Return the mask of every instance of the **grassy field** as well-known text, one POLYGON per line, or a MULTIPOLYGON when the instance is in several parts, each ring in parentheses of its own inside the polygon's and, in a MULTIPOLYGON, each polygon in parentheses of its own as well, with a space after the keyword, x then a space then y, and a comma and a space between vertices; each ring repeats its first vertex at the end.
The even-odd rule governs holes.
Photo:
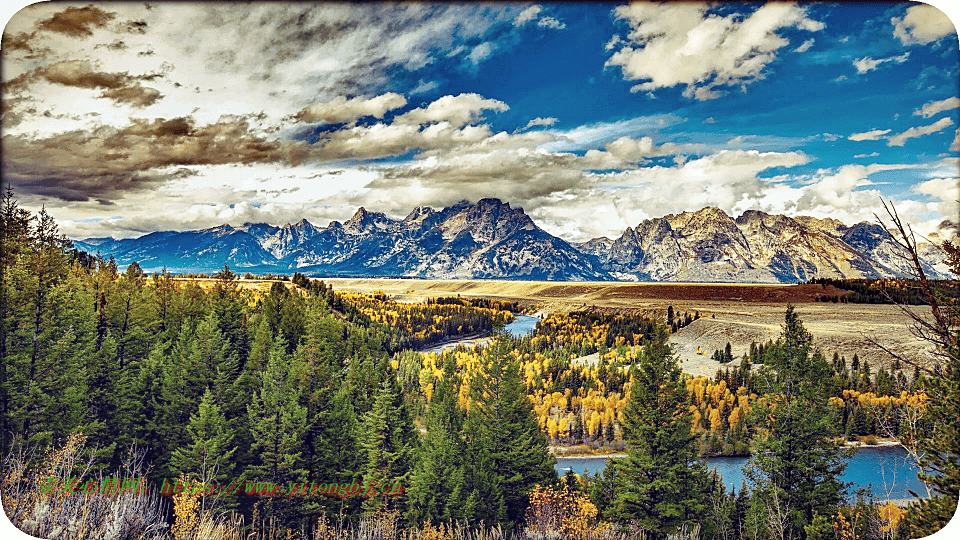
MULTIPOLYGON (((664 316, 668 305, 679 311, 700 312, 701 318, 670 337, 685 370, 693 374, 712 376, 720 365, 710 359, 712 352, 730 342, 735 357, 749 350, 751 342, 763 342, 778 337, 787 303, 794 303, 807 329, 813 334, 815 344, 829 356, 835 351, 847 357, 848 364, 855 353, 874 368, 891 366, 894 358, 869 342, 872 338, 891 350, 909 359, 926 363, 932 360, 932 346, 909 333, 910 320, 897 306, 815 302, 817 295, 831 296, 842 293, 832 287, 823 288, 819 285, 613 283, 607 282, 556 283, 552 282, 368 279, 325 279, 337 290, 364 292, 382 291, 394 300, 408 302, 422 301, 429 297, 457 296, 514 300, 540 313, 586 309, 633 312, 664 316), (704 354, 695 354, 698 346, 704 354)), ((922 306, 914 306, 917 312, 925 315, 929 312, 922 306)))

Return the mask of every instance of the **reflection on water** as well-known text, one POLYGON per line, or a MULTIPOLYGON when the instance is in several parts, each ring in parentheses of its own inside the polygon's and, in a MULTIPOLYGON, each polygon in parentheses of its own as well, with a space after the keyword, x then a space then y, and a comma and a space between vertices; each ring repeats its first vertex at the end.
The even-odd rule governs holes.
MULTIPOLYGON (((909 468, 913 462, 902 447, 898 446, 864 448, 859 450, 855 456, 850 459, 841 480, 854 483, 847 492, 851 493, 858 489, 870 488, 872 494, 882 500, 912 498, 909 489, 921 495, 926 493, 924 486, 917 478, 915 469, 909 468)), ((745 479, 742 469, 749 457, 712 457, 705 460, 709 469, 716 469, 721 476, 727 489, 735 488, 739 490, 745 479)), ((592 458, 558 458, 555 468, 560 475, 565 474, 568 469, 581 475, 588 470, 591 474, 605 468, 606 457, 592 458)))

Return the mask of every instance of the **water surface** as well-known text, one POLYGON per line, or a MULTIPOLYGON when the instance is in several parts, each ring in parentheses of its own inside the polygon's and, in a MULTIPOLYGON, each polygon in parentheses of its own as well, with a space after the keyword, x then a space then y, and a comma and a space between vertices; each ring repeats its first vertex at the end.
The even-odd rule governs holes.
MULTIPOLYGON (((848 465, 842 477, 842 481, 854 483, 847 492, 852 493, 858 489, 870 488, 873 495, 882 500, 913 498, 909 489, 921 495, 926 493, 924 486, 916 476, 916 470, 911 468, 913 461, 902 447, 897 446, 863 448, 847 461, 848 465)), ((740 489, 745 477, 742 470, 749 457, 713 457, 706 459, 708 469, 717 469, 728 491, 732 488, 740 489)), ((603 469, 607 458, 598 457, 586 458, 558 458, 555 467, 559 475, 565 474, 568 469, 582 475, 586 470, 592 474, 603 469)))
POLYGON ((537 317, 515 314, 515 320, 505 325, 503 330, 518 338, 530 335, 535 331, 536 325, 539 320, 537 317))

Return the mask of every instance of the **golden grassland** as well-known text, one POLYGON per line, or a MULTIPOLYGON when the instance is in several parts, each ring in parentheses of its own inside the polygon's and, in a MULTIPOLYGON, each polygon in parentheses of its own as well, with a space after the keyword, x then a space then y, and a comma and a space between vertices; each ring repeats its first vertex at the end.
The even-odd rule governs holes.
MULTIPOLYGON (((816 297, 845 294, 834 287, 811 284, 731 284, 513 281, 489 280, 334 279, 323 279, 337 290, 367 293, 382 291, 397 302, 420 302, 429 297, 460 296, 514 301, 541 314, 591 309, 609 312, 640 312, 649 316, 664 316, 669 305, 679 311, 700 312, 702 318, 672 335, 670 339, 685 371, 695 375, 712 376, 720 365, 709 358, 712 353, 730 341, 734 358, 748 352, 751 342, 762 343, 779 336, 787 303, 792 303, 814 338, 814 344, 830 356, 835 350, 850 360, 855 353, 875 367, 889 369, 895 359, 869 341, 875 340, 888 349, 925 365, 933 360, 933 346, 909 334, 911 319, 895 305, 817 302, 816 297)), ((915 312, 926 315, 923 306, 913 306, 915 312)))

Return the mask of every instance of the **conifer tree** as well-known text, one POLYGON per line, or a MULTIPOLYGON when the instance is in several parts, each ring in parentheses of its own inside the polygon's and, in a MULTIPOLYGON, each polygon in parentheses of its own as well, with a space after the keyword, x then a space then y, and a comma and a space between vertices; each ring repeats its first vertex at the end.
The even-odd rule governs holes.
POLYGON ((410 511, 407 516, 409 524, 416 526, 427 520, 442 521, 451 519, 449 505, 461 503, 451 497, 463 472, 464 446, 462 433, 465 416, 457 401, 457 388, 456 365, 454 357, 447 355, 442 377, 438 380, 429 407, 426 418, 427 433, 421 445, 421 453, 410 481, 409 492, 410 511))
MULTIPOLYGON (((186 446, 175 449, 171 461, 172 469, 179 474, 184 474, 204 484, 218 484, 226 486, 230 482, 234 466, 232 457, 236 450, 233 439, 226 425, 226 421, 220 409, 216 404, 212 392, 208 389, 204 394, 199 405, 197 412, 193 414, 187 427, 188 441, 186 446)), ((206 505, 206 496, 201 502, 201 511, 206 505)))
POLYGON ((228 266, 224 264, 224 269, 215 276, 216 280, 209 296, 212 307, 218 323, 219 329, 226 343, 226 355, 235 355, 239 362, 246 358, 249 348, 249 344, 247 340, 247 323, 243 300, 238 283, 238 276, 232 272, 228 266))
MULTIPOLYGON (((417 449, 417 436, 414 430, 413 423, 394 373, 391 369, 384 377, 372 409, 365 414, 359 430, 362 461, 363 482, 382 489, 389 487, 409 484, 417 449)), ((407 509, 406 496, 398 497, 374 497, 364 502, 364 506, 369 509, 384 507, 396 509, 403 512, 407 509)))
POLYGON ((690 526, 703 521, 710 489, 706 468, 698 458, 699 449, 696 435, 692 432, 687 390, 677 361, 669 347, 665 328, 658 328, 652 340, 646 344, 634 369, 629 401, 624 413, 623 432, 629 455, 624 459, 613 462, 616 495, 608 515, 622 522, 635 521, 653 538, 665 538, 685 525, 690 526))
POLYGON ((250 467, 251 477, 278 483, 301 480, 306 472, 302 465, 302 442, 306 427, 306 410, 300 403, 300 390, 295 380, 302 367, 273 344, 263 378, 262 387, 256 394, 248 407, 249 424, 253 442, 252 449, 259 463, 250 467))
POLYGON ((759 507, 754 513, 765 516, 766 522, 757 525, 766 527, 767 533, 784 538, 805 538, 805 526, 811 525, 816 517, 828 518, 834 516, 846 490, 839 478, 847 464, 843 462, 844 453, 833 439, 838 434, 839 424, 824 395, 832 367, 819 350, 811 354, 812 338, 791 305, 786 310, 784 327, 780 338, 766 348, 764 366, 758 378, 766 384, 765 392, 775 397, 775 404, 755 407, 753 413, 758 422, 766 428, 769 436, 754 441, 755 451, 745 471, 754 484, 752 504, 759 507))
POLYGON ((174 450, 185 445, 187 441, 186 427, 192 413, 196 409, 205 388, 196 379, 196 374, 190 365, 190 357, 194 346, 193 339, 193 330, 189 324, 180 325, 180 330, 175 340, 167 347, 156 347, 150 356, 156 358, 148 364, 151 368, 159 367, 160 375, 159 385, 157 433, 160 446, 155 466, 161 477, 169 477, 175 475, 170 466, 170 460, 174 450))
POLYGON ((167 435, 162 423, 164 404, 162 395, 163 385, 164 361, 167 356, 166 343, 158 343, 151 351, 150 355, 138 367, 138 371, 131 387, 131 393, 141 397, 126 403, 125 413, 126 425, 132 430, 132 443, 145 450, 144 460, 154 464, 154 477, 150 480, 160 480, 159 461, 165 446, 163 442, 167 435))
MULTIPOLYGON (((358 473, 360 469, 357 420, 352 403, 352 394, 348 383, 339 377, 339 363, 330 352, 340 337, 333 319, 325 312, 322 300, 318 298, 310 298, 305 334, 295 354, 298 361, 304 366, 305 374, 300 381, 306 407, 307 427, 303 443, 304 451, 304 465, 308 472, 309 478, 337 484, 349 483, 358 478, 358 473)), ((351 512, 359 508, 356 499, 329 499, 323 498, 318 501, 310 500, 305 503, 304 510, 307 516, 312 518, 324 506, 331 517, 340 510, 351 512)))
POLYGON ((521 378, 519 363, 508 354, 509 342, 502 336, 484 349, 483 366, 470 381, 471 404, 466 423, 466 454, 471 457, 463 476, 465 485, 454 490, 457 496, 466 498, 462 516, 475 524, 481 521, 488 525, 498 524, 511 530, 522 522, 528 503, 528 495, 535 485, 556 484, 555 459, 548 453, 546 436, 541 431, 521 378))

